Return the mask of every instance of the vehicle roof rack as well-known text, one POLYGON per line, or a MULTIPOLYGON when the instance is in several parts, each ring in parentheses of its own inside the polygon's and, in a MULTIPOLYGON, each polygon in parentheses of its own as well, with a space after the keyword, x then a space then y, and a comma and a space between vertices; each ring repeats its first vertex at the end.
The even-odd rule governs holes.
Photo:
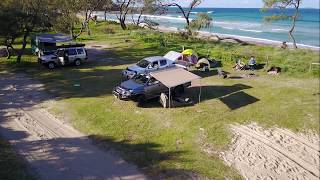
POLYGON ((56 47, 59 48, 66 48, 79 47, 83 47, 86 45, 84 44, 69 44, 67 45, 61 45, 56 47))

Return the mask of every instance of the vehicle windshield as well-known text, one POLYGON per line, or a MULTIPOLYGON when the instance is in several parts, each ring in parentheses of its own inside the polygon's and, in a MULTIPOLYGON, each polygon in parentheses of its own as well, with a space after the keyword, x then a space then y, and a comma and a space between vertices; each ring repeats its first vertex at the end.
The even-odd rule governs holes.
POLYGON ((138 75, 140 74, 136 75, 131 79, 134 81, 139 84, 144 84, 148 82, 149 78, 148 76, 144 75, 138 75))
POLYGON ((147 67, 150 63, 150 62, 144 59, 140 60, 137 64, 137 66, 144 68, 148 68, 147 67))

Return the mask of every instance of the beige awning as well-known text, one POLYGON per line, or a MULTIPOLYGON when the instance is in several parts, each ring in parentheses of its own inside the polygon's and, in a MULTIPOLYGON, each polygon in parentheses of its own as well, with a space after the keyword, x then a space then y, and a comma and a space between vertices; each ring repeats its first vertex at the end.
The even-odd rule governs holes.
POLYGON ((188 71, 181 68, 171 68, 173 69, 168 69, 160 71, 151 72, 150 75, 161 82, 163 84, 169 88, 178 86, 179 85, 187 83, 197 79, 200 79, 200 77, 188 71))

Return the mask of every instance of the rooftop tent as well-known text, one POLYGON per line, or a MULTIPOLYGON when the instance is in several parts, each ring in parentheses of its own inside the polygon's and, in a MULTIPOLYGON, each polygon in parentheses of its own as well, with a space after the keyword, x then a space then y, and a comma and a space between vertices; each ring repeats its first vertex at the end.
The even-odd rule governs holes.
MULTIPOLYGON (((172 69, 168 69, 160 71, 151 72, 150 75, 159 81, 164 85, 169 88, 169 99, 172 99, 171 98, 171 88, 190 82, 199 79, 201 79, 202 78, 192 73, 181 68, 170 68, 172 69)), ((200 85, 199 102, 200 102, 201 91, 201 87, 200 85)), ((169 101, 169 108, 170 106, 170 100, 169 101)))
POLYGON ((69 36, 62 34, 50 34, 44 33, 42 34, 36 34, 31 37, 31 46, 33 53, 43 52, 48 51, 53 51, 57 49, 56 44, 56 43, 71 42, 72 40, 73 39, 69 36))
POLYGON ((72 41, 72 37, 62 34, 47 34, 43 33, 45 34, 38 34, 36 35, 36 39, 40 42, 55 43, 64 42, 68 42, 72 41))
POLYGON ((175 61, 183 59, 182 58, 182 54, 174 51, 169 51, 164 57, 170 60, 175 61))

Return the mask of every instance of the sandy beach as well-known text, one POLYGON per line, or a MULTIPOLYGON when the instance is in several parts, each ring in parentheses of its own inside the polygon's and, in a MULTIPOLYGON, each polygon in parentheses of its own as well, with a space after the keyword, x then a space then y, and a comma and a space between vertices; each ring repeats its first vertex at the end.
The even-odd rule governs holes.
MULTIPOLYGON (((214 36, 218 36, 221 38, 233 38, 238 39, 245 42, 250 43, 248 44, 263 45, 279 47, 283 44, 281 43, 283 42, 271 40, 259 38, 254 38, 250 37, 233 35, 227 34, 213 33, 202 31, 198 31, 199 34, 197 35, 201 38, 212 39, 218 39, 214 36)), ((159 26, 154 28, 162 32, 165 32, 176 33, 180 31, 180 29, 173 27, 169 27, 159 26)), ((320 47, 310 46, 309 45, 297 44, 298 48, 303 49, 309 49, 315 51, 319 51, 320 49, 320 47)), ((292 43, 288 43, 290 42, 287 43, 289 48, 293 48, 293 47, 292 43)), ((234 41, 229 39, 225 41, 234 41)))

